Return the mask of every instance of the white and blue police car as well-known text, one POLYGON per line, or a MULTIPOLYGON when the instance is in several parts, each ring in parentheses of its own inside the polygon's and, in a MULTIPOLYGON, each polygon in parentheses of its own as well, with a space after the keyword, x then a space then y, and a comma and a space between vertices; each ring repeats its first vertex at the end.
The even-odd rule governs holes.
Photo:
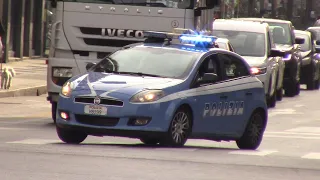
POLYGON ((250 72, 250 68, 244 59, 236 53, 214 47, 216 37, 195 35, 177 34, 158 32, 145 32, 146 39, 144 43, 127 47, 110 54, 98 63, 91 66, 86 74, 82 74, 72 78, 65 83, 59 96, 57 113, 56 128, 59 138, 66 143, 78 144, 84 141, 88 135, 99 136, 115 136, 135 138, 140 139, 143 143, 151 145, 158 144, 165 146, 176 147, 183 146, 188 139, 204 139, 218 141, 235 141, 240 149, 255 149, 260 146, 267 123, 267 107, 262 82, 250 72))

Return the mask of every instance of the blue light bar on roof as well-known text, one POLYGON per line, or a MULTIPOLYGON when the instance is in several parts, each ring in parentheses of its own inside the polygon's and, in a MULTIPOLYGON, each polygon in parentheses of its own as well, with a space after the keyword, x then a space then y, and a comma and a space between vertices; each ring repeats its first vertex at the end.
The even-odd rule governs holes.
POLYGON ((190 35, 184 35, 180 36, 181 43, 190 44, 194 44, 198 46, 207 46, 214 45, 215 41, 216 41, 217 37, 211 36, 206 36, 196 35, 198 36, 190 35))

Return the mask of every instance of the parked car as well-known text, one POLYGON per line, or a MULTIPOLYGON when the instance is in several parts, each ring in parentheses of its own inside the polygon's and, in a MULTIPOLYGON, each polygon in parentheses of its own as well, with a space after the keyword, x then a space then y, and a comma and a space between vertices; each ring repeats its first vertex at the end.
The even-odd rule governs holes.
POLYGON ((308 27, 306 31, 310 32, 312 36, 311 36, 313 43, 314 41, 315 47, 316 49, 320 49, 320 45, 317 45, 316 41, 319 40, 320 40, 320 27, 308 27))
POLYGON ((224 38, 229 39, 234 48, 235 52, 243 57, 247 62, 250 65, 252 73, 256 75, 264 84, 265 93, 268 107, 276 107, 277 96, 280 101, 282 99, 283 87, 284 62, 282 61, 279 53, 275 53, 275 45, 272 40, 271 33, 270 33, 268 24, 265 23, 249 22, 237 20, 232 20, 218 19, 220 20, 215 20, 213 24, 214 28, 213 35, 219 38, 224 38))
POLYGON ((235 51, 231 43, 228 39, 224 38, 218 38, 215 42, 218 46, 218 47, 232 52, 236 52, 235 51))
POLYGON ((300 55, 302 60, 301 71, 300 77, 301 81, 300 83, 302 84, 306 84, 308 90, 319 89, 319 83, 320 79, 319 77, 320 67, 320 63, 316 58, 317 54, 315 49, 315 45, 311 37, 311 33, 307 31, 295 30, 294 29, 295 36, 304 39, 304 43, 300 45, 300 49, 301 49, 300 55))
POLYGON ((294 28, 291 21, 281 20, 277 19, 259 18, 241 18, 241 20, 248 21, 254 21, 258 22, 263 23, 263 22, 268 23, 271 29, 273 40, 276 46, 276 48, 285 52, 286 52, 286 56, 282 59, 285 61, 285 66, 283 86, 285 90, 285 95, 292 97, 296 95, 300 94, 300 83, 301 59, 299 55, 300 54, 299 45, 304 43, 304 40, 300 38, 296 38, 294 34, 294 28))

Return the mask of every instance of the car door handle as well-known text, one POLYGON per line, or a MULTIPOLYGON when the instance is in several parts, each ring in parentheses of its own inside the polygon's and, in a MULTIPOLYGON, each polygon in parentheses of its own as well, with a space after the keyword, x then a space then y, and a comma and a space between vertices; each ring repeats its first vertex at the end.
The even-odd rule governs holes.
POLYGON ((220 99, 227 99, 228 96, 224 95, 220 96, 220 99))
POLYGON ((252 94, 252 92, 247 92, 245 93, 247 96, 251 96, 252 94))

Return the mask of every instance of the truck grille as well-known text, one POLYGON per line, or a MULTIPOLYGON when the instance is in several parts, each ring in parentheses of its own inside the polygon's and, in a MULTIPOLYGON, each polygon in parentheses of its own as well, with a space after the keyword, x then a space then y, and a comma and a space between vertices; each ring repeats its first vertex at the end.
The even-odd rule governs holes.
MULTIPOLYGON (((100 104, 104 105, 119 106, 123 106, 123 102, 122 101, 113 99, 101 98, 101 100, 100 104)), ((76 97, 74 101, 78 103, 84 103, 93 104, 94 102, 94 97, 76 97)))
POLYGON ((83 124, 98 126, 116 126, 118 124, 119 120, 119 118, 109 117, 97 116, 83 115, 75 114, 76 121, 83 124))
POLYGON ((119 48, 124 46, 136 43, 140 43, 143 41, 127 40, 121 40, 107 39, 103 39, 87 38, 83 38, 85 44, 89 45, 100 46, 104 46, 119 47, 119 48))

